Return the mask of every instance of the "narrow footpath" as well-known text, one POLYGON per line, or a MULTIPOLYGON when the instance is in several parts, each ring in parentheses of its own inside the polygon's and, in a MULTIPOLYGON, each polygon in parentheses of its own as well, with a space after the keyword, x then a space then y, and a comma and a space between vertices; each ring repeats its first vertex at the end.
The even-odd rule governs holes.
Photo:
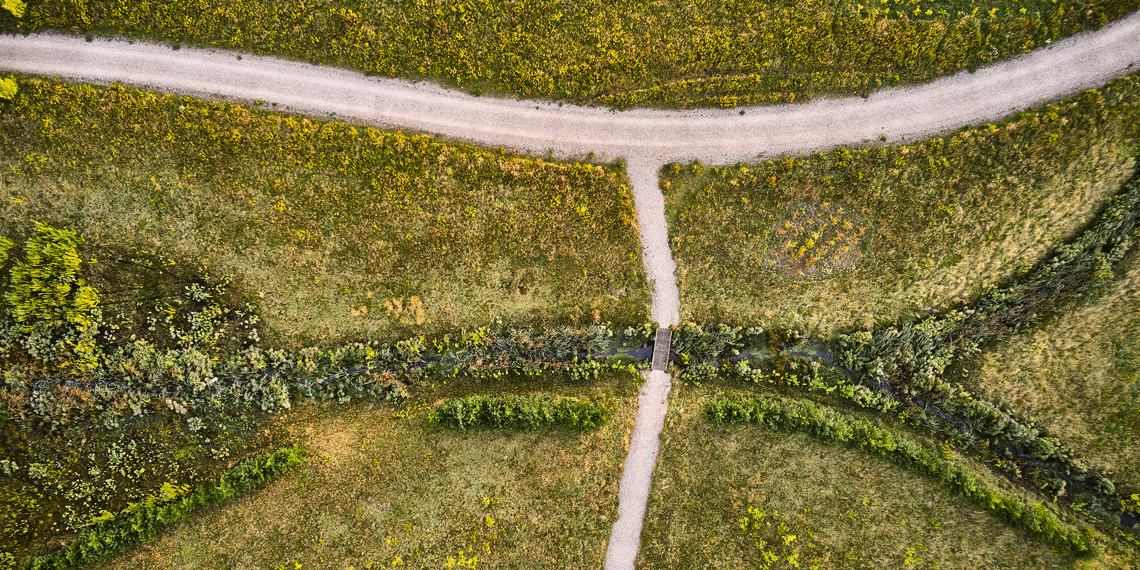
MULTIPOLYGON (((636 209, 645 267, 651 288, 653 321, 665 329, 679 322, 679 301, 658 174, 661 164, 697 160, 710 164, 750 163, 765 155, 800 154, 852 144, 882 144, 925 138, 946 130, 989 121, 1105 83, 1135 70, 1140 61, 1140 16, 1140 11, 1095 32, 1081 34, 972 73, 964 72, 923 85, 886 89, 864 98, 821 99, 801 104, 735 109, 613 111, 541 102, 475 97, 429 84, 363 76, 356 72, 222 50, 186 48, 176 51, 165 45, 120 39, 87 41, 82 37, 58 35, 0 36, 0 71, 45 75, 99 83, 121 83, 204 98, 265 102, 282 110, 358 121, 382 127, 419 131, 535 155, 569 158, 625 159, 636 209)), ((639 396, 639 408, 620 485, 619 517, 613 528, 606 558, 606 570, 633 569, 670 389, 666 353, 656 358, 639 396)), ((662 339, 660 351, 667 351, 668 340, 662 339)))
POLYGON ((655 339, 651 370, 643 375, 645 381, 639 393, 637 414, 619 486, 618 518, 612 529, 605 562, 605 570, 633 570, 640 545, 640 538, 654 470, 659 449, 659 438, 668 409, 667 398, 672 385, 666 372, 671 344, 671 326, 679 324, 679 294, 675 277, 675 266, 669 246, 663 195, 659 186, 658 172, 662 163, 636 157, 627 160, 627 171, 636 208, 645 269, 651 290, 651 318, 659 327, 655 339))

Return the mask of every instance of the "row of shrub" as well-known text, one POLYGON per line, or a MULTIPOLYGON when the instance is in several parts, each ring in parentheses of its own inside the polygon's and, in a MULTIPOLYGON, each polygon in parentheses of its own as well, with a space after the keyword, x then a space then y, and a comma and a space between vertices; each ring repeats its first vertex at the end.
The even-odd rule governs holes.
POLYGON ((1113 482, 1090 468, 1060 443, 1027 420, 978 396, 963 386, 946 378, 945 371, 953 361, 976 352, 980 345, 1015 333, 1101 290, 1112 277, 1112 267, 1129 250, 1140 216, 1140 179, 1133 179, 1075 241, 1057 248, 1051 257, 1008 286, 991 290, 964 308, 918 322, 872 331, 860 331, 842 336, 813 359, 799 353, 802 340, 794 334, 763 336, 759 328, 684 326, 674 333, 683 379, 701 381, 719 375, 833 394, 864 407, 895 413, 904 402, 907 420, 975 449, 1033 466, 1027 475, 1057 496, 1068 486, 1085 501, 1091 514, 1114 523, 1118 510, 1113 482), (753 366, 746 360, 730 361, 741 349, 771 343, 781 355, 777 369, 753 366))
POLYGON ((139 503, 129 506, 117 515, 109 513, 81 532, 79 537, 60 550, 30 560, 23 566, 23 570, 62 570, 76 568, 105 559, 133 545, 153 540, 161 530, 170 524, 183 519, 198 508, 222 501, 246 492, 275 478, 301 464, 305 458, 305 451, 299 446, 282 448, 267 454, 245 460, 225 473, 214 483, 191 492, 187 488, 167 484, 158 492, 139 503))
POLYGON ((950 487, 954 492, 967 498, 1036 538, 1085 558, 1096 558, 1101 551, 1093 541, 1090 529, 1078 530, 1066 526, 1054 514, 1041 504, 1029 505, 975 477, 966 469, 936 455, 911 439, 862 419, 852 419, 834 410, 809 401, 767 397, 721 394, 707 404, 704 411, 708 421, 719 424, 750 424, 781 431, 805 433, 822 440, 840 443, 882 456, 896 464, 935 479, 950 487))
MULTIPOLYGON (((20 250, 22 256, 10 256, 17 243, 0 237, 0 362, 5 368, 0 398, 9 417, 52 425, 66 424, 86 416, 112 428, 123 415, 139 415, 160 406, 180 413, 214 411, 234 406, 272 411, 290 406, 294 397, 344 401, 363 396, 389 399, 403 397, 407 387, 428 374, 479 379, 513 375, 567 374, 572 380, 594 380, 603 369, 632 366, 634 359, 614 357, 601 361, 594 356, 614 353, 614 345, 644 344, 652 334, 651 326, 631 327, 617 335, 605 325, 563 326, 540 330, 509 328, 494 333, 485 327, 452 339, 449 335, 429 342, 421 335, 394 343, 353 343, 326 350, 310 347, 297 350, 265 349, 248 342, 243 350, 222 350, 212 337, 229 330, 191 312, 185 317, 192 334, 172 334, 165 347, 145 338, 116 343, 113 327, 102 321, 99 294, 79 276, 83 265, 80 248, 85 241, 74 232, 37 222, 35 231, 20 250)), ((196 282, 187 287, 189 301, 200 303, 204 299, 215 303, 202 309, 220 320, 225 312, 243 316, 213 302, 225 292, 207 290, 196 282)), ((173 321, 161 327, 177 332, 181 326, 173 321)), ((249 308, 248 322, 256 322, 256 308, 249 308)))
POLYGON ((593 401, 545 395, 489 394, 448 400, 435 407, 429 414, 430 421, 460 431, 474 431, 490 429, 530 430, 548 428, 558 428, 582 431, 592 431, 607 423, 613 413, 603 405, 593 401))
POLYGON ((363 397, 391 400, 406 397, 408 387, 431 375, 462 377, 478 381, 510 376, 553 376, 578 381, 592 380, 605 370, 633 370, 647 365, 644 361, 621 355, 596 356, 622 341, 647 342, 644 331, 636 327, 616 334, 602 324, 578 327, 566 326, 540 330, 508 329, 494 333, 484 328, 455 339, 447 338, 430 343, 420 336, 389 344, 375 342, 353 343, 325 350, 312 347, 294 351, 253 346, 229 355, 214 355, 197 348, 160 349, 139 339, 102 356, 85 374, 45 373, 32 362, 12 365, 4 372, 5 384, 0 387, 0 398, 10 419, 50 427, 86 420, 114 428, 125 418, 170 409, 189 417, 235 408, 274 411, 289 408, 297 398, 344 402, 363 397))

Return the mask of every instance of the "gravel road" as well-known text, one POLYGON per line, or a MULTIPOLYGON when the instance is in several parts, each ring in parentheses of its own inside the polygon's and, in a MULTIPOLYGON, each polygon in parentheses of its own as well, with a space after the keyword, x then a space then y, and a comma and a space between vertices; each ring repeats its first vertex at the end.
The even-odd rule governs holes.
MULTIPOLYGON (((0 69, 102 83, 115 82, 202 97, 272 102, 289 111, 349 119, 379 126, 439 134, 449 138, 561 158, 625 159, 634 197, 646 270, 652 286, 652 320, 663 326, 678 324, 679 300, 657 171, 664 162, 699 160, 710 165, 750 162, 763 155, 800 154, 846 145, 914 140, 966 125, 993 121, 1014 112, 1102 85, 1140 65, 1140 11, 1094 33, 1084 33, 1002 63, 917 86, 881 90, 867 97, 821 99, 801 104, 722 110, 663 111, 649 110, 618 111, 530 101, 475 97, 429 84, 367 77, 355 72, 220 50, 181 48, 123 40, 94 40, 58 35, 0 36, 0 69)), ((619 490, 619 518, 613 528, 606 561, 606 570, 633 569, 670 386, 666 373, 651 372, 640 394, 637 418, 619 490)))

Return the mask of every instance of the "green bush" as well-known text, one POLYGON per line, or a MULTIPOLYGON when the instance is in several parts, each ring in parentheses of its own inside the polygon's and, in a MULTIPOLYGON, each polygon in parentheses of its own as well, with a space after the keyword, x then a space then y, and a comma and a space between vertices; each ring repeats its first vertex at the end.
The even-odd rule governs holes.
POLYGON ((559 428, 583 431, 595 430, 610 420, 611 412, 606 407, 596 402, 541 395, 498 394, 494 395, 481 395, 449 400, 437 406, 430 414, 430 420, 441 425, 461 431, 474 431, 488 429, 530 430, 546 428, 559 428))
POLYGON ((720 394, 706 405, 704 412, 709 421, 718 424, 752 424, 775 430, 805 433, 822 440, 841 443, 882 456, 901 466, 911 469, 944 483, 957 494, 964 496, 1013 525, 1025 530, 1032 536, 1085 558, 1094 558, 1101 554, 1087 532, 1066 527, 1043 505, 1024 506, 1019 499, 990 486, 961 467, 939 457, 902 435, 862 419, 851 419, 836 411, 809 401, 720 394))
POLYGON ((282 448, 274 452, 246 460, 222 475, 217 482, 188 494, 182 493, 184 489, 164 484, 163 490, 140 503, 128 507, 115 517, 108 517, 81 532, 80 536, 68 545, 51 554, 37 557, 24 565, 24 570, 60 570, 76 568, 104 559, 132 545, 153 540, 161 530, 171 523, 184 519, 197 508, 219 502, 250 490, 290 470, 304 461, 305 453, 300 446, 282 448))

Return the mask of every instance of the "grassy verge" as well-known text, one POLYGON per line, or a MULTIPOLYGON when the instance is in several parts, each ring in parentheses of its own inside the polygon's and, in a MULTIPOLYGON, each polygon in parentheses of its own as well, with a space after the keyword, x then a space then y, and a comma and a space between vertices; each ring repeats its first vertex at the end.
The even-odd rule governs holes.
POLYGON ((1140 77, 1128 76, 1101 89, 997 124, 971 128, 940 138, 891 148, 843 149, 802 159, 784 158, 749 166, 706 169, 699 165, 666 165, 662 177, 679 275, 684 320, 793 329, 814 336, 908 320, 942 310, 1025 272, 1058 244, 1072 237, 1133 172, 1138 137, 1136 106, 1140 98, 1140 77))
POLYGON ((646 321, 648 302, 631 197, 624 176, 616 167, 550 162, 439 142, 433 139, 141 91, 61 84, 31 78, 0 115, 0 233, 19 239, 33 231, 32 219, 75 230, 87 240, 85 254, 96 258, 87 281, 105 294, 104 313, 110 320, 133 321, 118 334, 148 336, 146 320, 128 316, 136 305, 159 312, 176 309, 163 294, 196 285, 232 284, 234 295, 254 304, 273 345, 294 347, 368 338, 387 340, 502 324, 540 325, 569 322, 640 323, 646 321))
POLYGON ((46 554, 73 541, 77 530, 86 527, 105 512, 118 512, 142 500, 166 484, 194 489, 210 484, 241 461, 284 444, 281 434, 258 431, 256 416, 235 416, 227 418, 214 418, 196 432, 186 431, 180 418, 153 417, 112 430, 90 429, 84 426, 42 433, 12 421, 0 421, 0 439, 9 468, 0 470, 0 552, 11 554, 19 562, 31 556, 46 554))
POLYGON ((147 496, 144 501, 130 505, 117 515, 105 511, 98 521, 83 530, 74 541, 58 551, 37 558, 25 567, 30 570, 76 568, 108 558, 133 545, 150 541, 169 524, 184 519, 199 508, 226 500, 251 490, 276 478, 305 461, 304 448, 293 446, 248 459, 222 474, 217 481, 193 491, 189 487, 164 484, 159 491, 147 496))
MULTIPOLYGON (((428 411, 440 398, 461 397, 486 390, 486 386, 427 384, 407 407, 311 405, 297 407, 269 429, 284 431, 311 450, 312 463, 257 493, 176 524, 157 540, 93 568, 211 568, 380 567, 439 568, 450 561, 488 567, 539 567, 598 568, 602 564, 610 527, 616 514, 616 492, 629 431, 636 411, 636 377, 625 373, 590 386, 561 386, 560 393, 609 402, 615 408, 614 420, 594 433, 548 431, 524 432, 494 431, 460 433, 428 423, 428 411)), ((533 388, 524 382, 509 386, 523 393, 533 388)))
MULTIPOLYGON (((875 456, 821 443, 807 436, 772 433, 755 427, 727 428, 708 424, 702 411, 716 389, 680 385, 672 402, 646 521, 639 568, 736 568, 756 563, 766 549, 781 558, 771 568, 791 567, 786 558, 794 553, 803 569, 817 562, 826 568, 901 567, 918 568, 971 568, 980 566, 1005 568, 1070 568, 1077 562, 1069 556, 1059 556, 1047 546, 1010 527, 964 498, 952 496, 941 483, 903 469, 875 456), (757 536, 767 544, 759 547, 757 536)), ((975 475, 1020 497, 1026 493, 980 471, 975 475)), ((1120 562, 1112 552, 1104 560, 1080 563, 1109 567, 1120 562)), ((969 466, 951 450, 954 463, 969 466)), ((930 450, 938 446, 915 435, 930 450)))
POLYGON ((115 33, 284 55, 300 60, 340 65, 388 76, 438 79, 475 93, 490 92, 611 105, 720 106, 801 100, 817 94, 864 92, 882 85, 926 80, 1024 52, 1080 31, 1097 28, 1140 7, 1136 0, 917 0, 843 1, 739 0, 729 1, 641 0, 617 4, 583 0, 483 0, 374 3, 352 0, 299 4, 283 1, 214 3, 203 0, 175 4, 145 0, 127 5, 116 0, 65 2, 32 0, 22 21, 0 13, 0 29, 25 31, 55 29, 85 33, 115 33))
POLYGON ((1126 496, 1140 492, 1140 461, 1135 452, 1140 442, 1140 385, 1137 381, 1140 328, 1140 316, 1135 309, 1140 301, 1140 258, 1134 253, 1121 263, 1116 279, 1095 302, 1080 307, 1049 322, 1039 329, 1001 343, 977 358, 972 364, 972 377, 987 397, 1022 412, 1082 454, 1091 467, 1111 473, 1119 494, 1126 496))

